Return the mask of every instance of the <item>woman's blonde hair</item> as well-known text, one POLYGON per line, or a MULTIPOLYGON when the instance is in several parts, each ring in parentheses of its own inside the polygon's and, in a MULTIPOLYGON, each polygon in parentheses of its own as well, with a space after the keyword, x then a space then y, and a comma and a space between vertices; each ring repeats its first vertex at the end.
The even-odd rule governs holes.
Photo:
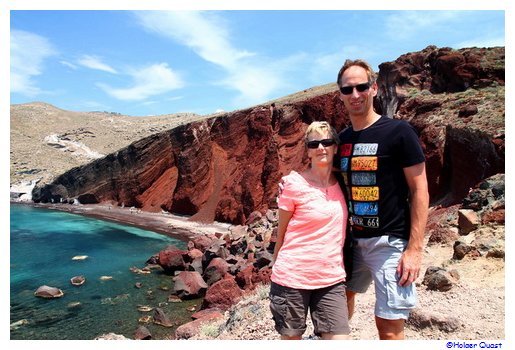
POLYGON ((320 133, 324 131, 328 131, 330 136, 336 143, 337 144, 339 144, 339 139, 335 129, 327 122, 325 121, 313 121, 307 128, 305 132, 305 136, 304 138, 306 143, 308 141, 308 137, 311 133, 316 132, 320 133))

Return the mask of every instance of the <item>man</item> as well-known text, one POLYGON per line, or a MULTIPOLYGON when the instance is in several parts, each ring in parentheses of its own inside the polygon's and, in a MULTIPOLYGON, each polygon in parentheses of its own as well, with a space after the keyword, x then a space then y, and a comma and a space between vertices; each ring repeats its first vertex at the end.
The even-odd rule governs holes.
POLYGON ((364 293, 374 280, 376 301, 375 310, 375 320, 380 339, 404 339, 404 324, 416 302, 416 292, 414 282, 420 273, 425 227, 427 220, 429 199, 425 166, 425 158, 415 131, 406 121, 396 120, 377 114, 373 109, 373 99, 378 89, 373 70, 368 63, 362 60, 347 60, 339 72, 337 81, 340 91, 340 98, 348 111, 352 126, 340 132, 340 169, 345 181, 351 230, 354 240, 354 253, 352 277, 347 283, 347 298, 349 317, 354 313, 355 293, 364 293))

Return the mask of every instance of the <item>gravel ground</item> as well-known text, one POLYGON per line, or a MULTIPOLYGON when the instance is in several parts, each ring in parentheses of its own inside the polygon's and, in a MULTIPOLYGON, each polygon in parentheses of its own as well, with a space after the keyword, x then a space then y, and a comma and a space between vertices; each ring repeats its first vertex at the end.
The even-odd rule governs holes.
MULTIPOLYGON (((423 270, 429 265, 446 266, 451 269, 456 269, 460 275, 460 282, 447 292, 430 291, 420 284, 423 276, 417 280, 419 305, 416 312, 432 316, 444 322, 454 320, 457 327, 455 331, 447 332, 435 325, 423 328, 409 325, 405 329, 406 340, 500 340, 505 339, 505 293, 504 260, 481 257, 476 259, 466 258, 460 261, 449 260, 452 255, 452 247, 433 246, 426 248, 423 270)), ((191 339, 248 340, 270 340, 279 339, 272 320, 267 297, 268 287, 263 287, 255 293, 243 300, 225 314, 225 319, 202 328, 201 334, 191 339)), ((378 340, 376 329, 373 319, 374 301, 373 286, 366 293, 357 295, 355 315, 350 322, 353 340, 378 340)), ((308 319, 308 328, 302 339, 313 339, 311 323, 308 319)))

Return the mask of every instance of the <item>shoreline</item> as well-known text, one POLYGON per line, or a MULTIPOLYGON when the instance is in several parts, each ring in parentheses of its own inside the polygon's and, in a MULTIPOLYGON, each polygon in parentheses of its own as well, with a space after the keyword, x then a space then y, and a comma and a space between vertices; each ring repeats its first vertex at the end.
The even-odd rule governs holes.
POLYGON ((131 226, 165 235, 186 242, 198 236, 220 233, 227 233, 232 224, 215 222, 211 223, 203 223, 190 220, 190 217, 184 216, 180 216, 169 213, 156 213, 143 211, 133 208, 125 208, 103 204, 82 204, 78 205, 66 204, 58 204, 10 201, 10 204, 31 206, 31 207, 62 211, 70 213, 131 226))

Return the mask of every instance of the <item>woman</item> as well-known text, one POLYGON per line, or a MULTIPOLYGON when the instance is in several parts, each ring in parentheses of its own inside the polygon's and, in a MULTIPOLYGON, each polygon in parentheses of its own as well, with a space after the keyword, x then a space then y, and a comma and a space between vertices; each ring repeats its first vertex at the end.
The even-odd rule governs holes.
POLYGON ((316 334, 323 339, 349 339, 348 316, 344 285, 345 275, 342 250, 344 245, 347 217, 347 206, 338 182, 332 171, 333 158, 337 151, 338 138, 334 129, 326 122, 313 122, 308 127, 305 134, 307 154, 310 160, 310 168, 300 173, 293 171, 282 179, 282 190, 278 200, 279 212, 278 236, 274 251, 270 295, 270 306, 275 323, 275 327, 283 339, 300 339, 306 328, 306 317, 309 308, 316 334))

